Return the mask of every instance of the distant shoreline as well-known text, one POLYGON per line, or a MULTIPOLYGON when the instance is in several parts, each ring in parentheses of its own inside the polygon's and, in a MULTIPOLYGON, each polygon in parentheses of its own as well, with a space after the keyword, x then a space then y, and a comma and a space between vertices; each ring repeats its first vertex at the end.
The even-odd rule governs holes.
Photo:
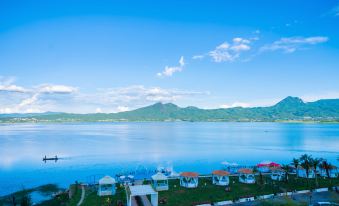
POLYGON ((339 124, 339 121, 299 121, 295 120, 283 121, 285 120, 279 121, 190 121, 180 120, 166 121, 168 120, 160 121, 153 120, 135 121, 84 121, 20 121, 14 122, 10 121, 6 122, 7 121, 1 122, 1 119, 0 121, 0 125, 3 124, 28 124, 26 123, 33 124, 55 124, 76 123, 176 123, 180 122, 199 123, 276 123, 297 124, 339 124))

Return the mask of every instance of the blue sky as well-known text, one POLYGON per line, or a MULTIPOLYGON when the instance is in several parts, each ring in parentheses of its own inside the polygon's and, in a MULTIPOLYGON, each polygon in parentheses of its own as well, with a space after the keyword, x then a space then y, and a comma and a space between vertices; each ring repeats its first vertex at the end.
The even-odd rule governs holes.
POLYGON ((237 1, 102 1, 13 1, 1 0, 0 8, 0 113, 59 111, 84 113, 93 112, 113 112, 129 110, 157 102, 172 102, 182 106, 192 105, 204 108, 214 108, 240 106, 264 106, 271 105, 289 95, 302 97, 306 102, 324 98, 339 98, 339 1, 237 1))

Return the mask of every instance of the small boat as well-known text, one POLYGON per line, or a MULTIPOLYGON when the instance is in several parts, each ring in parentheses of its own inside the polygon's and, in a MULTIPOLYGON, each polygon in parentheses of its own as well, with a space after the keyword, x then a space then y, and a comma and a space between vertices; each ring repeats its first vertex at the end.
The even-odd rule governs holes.
POLYGON ((43 160, 46 164, 47 161, 53 161, 58 162, 56 161, 60 159, 58 157, 56 154, 55 157, 47 157, 46 154, 43 158, 43 160))

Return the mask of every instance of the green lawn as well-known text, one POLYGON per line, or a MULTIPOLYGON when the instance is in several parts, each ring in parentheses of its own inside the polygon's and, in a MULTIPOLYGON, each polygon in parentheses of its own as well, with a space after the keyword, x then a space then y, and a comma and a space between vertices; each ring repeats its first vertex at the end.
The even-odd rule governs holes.
MULTIPOLYGON (((309 182, 309 186, 307 186, 307 181, 304 179, 297 179, 296 180, 294 176, 290 176, 290 180, 288 183, 282 182, 271 181, 268 175, 263 177, 265 183, 261 185, 259 184, 247 184, 239 183, 238 177, 230 177, 230 183, 231 191, 227 192, 225 191, 225 187, 213 185, 211 182, 210 178, 199 178, 199 187, 192 189, 183 188, 179 186, 179 180, 169 180, 169 190, 165 191, 159 192, 159 200, 166 198, 167 202, 166 206, 192 205, 200 203, 208 203, 227 200, 233 200, 238 199, 243 197, 256 196, 261 195, 278 193, 286 191, 311 189, 315 187, 315 180, 310 178, 309 182)), ((339 185, 339 179, 332 179, 331 182, 327 179, 320 179, 319 177, 318 181, 319 183, 319 187, 327 187, 337 185, 339 185)), ((257 177, 257 183, 258 181, 259 177, 257 177)))
MULTIPOLYGON (((312 189, 316 188, 315 179, 310 179, 308 180, 290 175, 288 182, 279 182, 270 180, 269 176, 263 176, 263 184, 247 184, 239 183, 238 177, 230 177, 230 185, 231 191, 226 192, 225 187, 213 185, 210 178, 199 178, 199 184, 198 188, 187 189, 179 186, 179 180, 169 180, 169 190, 159 192, 159 201, 166 199, 167 203, 163 206, 188 206, 197 204, 208 203, 227 200, 236 200, 243 197, 255 196, 290 191, 312 189)), ((96 188, 86 188, 86 195, 82 206, 117 206, 118 201, 122 201, 125 206, 126 200, 126 195, 124 187, 117 186, 117 190, 116 195, 103 197, 97 196, 96 188)), ((77 189, 75 185, 71 185, 71 189, 74 194, 72 198, 68 201, 68 195, 66 194, 40 204, 39 206, 57 206, 61 205, 70 206, 74 206, 79 202, 81 195, 81 187, 77 189)), ((331 179, 318 178, 319 188, 324 187, 339 186, 339 178, 331 179)), ((48 185, 25 191, 33 191, 38 190, 42 192, 46 192, 56 190, 53 185, 48 185)), ((18 197, 22 196, 21 191, 13 194, 18 197)), ((6 202, 7 198, 3 198, 1 202, 0 198, 0 205, 6 202)), ((261 182, 258 175, 257 178, 257 182, 261 182)))
POLYGON ((86 196, 82 205, 85 206, 97 206, 95 205, 102 206, 116 206, 118 205, 118 201, 122 201, 125 206, 126 204, 126 195, 124 187, 117 186, 117 190, 115 195, 111 196, 99 197, 97 194, 97 193, 96 189, 86 189, 86 196))

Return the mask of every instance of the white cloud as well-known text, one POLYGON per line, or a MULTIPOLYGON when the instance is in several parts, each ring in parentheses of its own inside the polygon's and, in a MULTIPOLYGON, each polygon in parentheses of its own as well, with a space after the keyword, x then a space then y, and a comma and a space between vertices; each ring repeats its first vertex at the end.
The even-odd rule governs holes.
POLYGON ((97 109, 96 107, 95 113, 103 113, 102 109, 99 107, 97 109))
POLYGON ((14 92, 23 93, 28 92, 28 90, 20 86, 13 84, 15 80, 15 78, 13 77, 9 77, 7 78, 0 76, 0 92, 14 92))
POLYGON ((252 32, 255 34, 260 34, 262 32, 260 30, 256 30, 252 32))
POLYGON ((182 55, 179 60, 179 66, 175 66, 171 67, 167 66, 165 67, 164 71, 157 73, 157 76, 161 77, 165 76, 169 77, 173 75, 173 74, 177 72, 181 72, 182 71, 184 66, 185 66, 184 58, 182 55))
POLYGON ((260 48, 260 52, 267 51, 275 51, 280 50, 286 53, 292 53, 296 51, 297 50, 309 45, 315 45, 321 43, 327 42, 328 41, 328 37, 319 36, 316 36, 312 37, 306 37, 308 38, 302 37, 296 37, 282 38, 270 44, 264 46, 260 48))
POLYGON ((247 108, 245 107, 250 107, 252 106, 248 103, 240 102, 235 102, 231 104, 224 104, 219 107, 222 108, 226 108, 224 109, 229 108, 240 107, 247 108))
POLYGON ((45 84, 37 86, 30 88, 25 88, 14 84, 14 78, 7 79, 0 76, 0 99, 2 100, 2 104, 0 106, 0 113, 23 113, 40 112, 47 111, 53 109, 54 101, 58 100, 51 100, 61 95, 74 93, 78 90, 74 87, 63 85, 59 85, 45 84))
POLYGON ((204 55, 195 55, 191 58, 195 60, 199 59, 203 59, 204 57, 204 55))
POLYGON ((235 37, 237 38, 233 38, 232 43, 225 42, 216 47, 216 48, 208 53, 208 55, 212 58, 214 62, 230 62, 235 60, 240 57, 240 54, 251 49, 250 45, 251 41, 248 39, 241 38, 239 37, 235 37))
POLYGON ((117 109, 118 112, 122 112, 129 111, 129 107, 123 106, 118 106, 117 109))
POLYGON ((7 92, 18 92, 23 93, 28 91, 24 88, 16 85, 0 85, 0 91, 7 92))
POLYGON ((62 94, 73 93, 77 91, 77 88, 69 86, 63 85, 57 85, 46 84, 38 86, 38 92, 43 93, 60 93, 62 94))

